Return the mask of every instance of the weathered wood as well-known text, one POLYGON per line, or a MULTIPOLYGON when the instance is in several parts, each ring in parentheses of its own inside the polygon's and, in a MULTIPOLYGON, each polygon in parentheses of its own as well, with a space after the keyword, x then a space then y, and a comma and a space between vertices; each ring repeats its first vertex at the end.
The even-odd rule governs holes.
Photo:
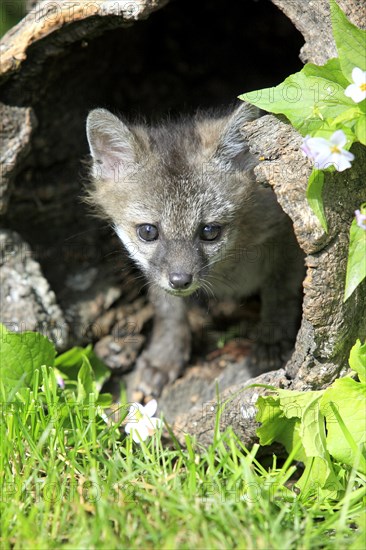
POLYGON ((59 349, 63 349, 68 339, 69 327, 60 308, 57 303, 55 294, 50 288, 48 283, 42 274, 39 264, 32 259, 32 252, 28 244, 22 240, 20 236, 11 231, 0 229, 0 295, 1 321, 13 332, 36 331, 48 337, 56 343, 59 349))
POLYGON ((154 11, 165 5, 168 0, 150 0, 118 1, 113 2, 102 0, 75 2, 64 0, 52 1, 44 0, 35 4, 24 19, 7 33, 6 37, 0 43, 1 58, 0 63, 0 75, 10 76, 15 72, 19 72, 27 58, 27 51, 35 43, 66 27, 79 22, 81 24, 73 28, 71 33, 64 33, 62 39, 57 41, 57 47, 62 49, 73 42, 85 38, 89 39, 109 29, 119 27, 147 17, 154 11))
MULTIPOLYGON (((338 55, 332 35, 332 31, 330 23, 330 9, 328 0, 272 0, 289 18, 305 38, 305 44, 301 50, 300 55, 303 62, 311 62, 322 66, 329 59, 338 55)), ((361 28, 365 28, 366 24, 366 6, 364 0, 337 0, 339 5, 353 24, 361 28)))
POLYGON ((21 165, 22 161, 30 151, 30 136, 36 124, 35 116, 31 108, 27 108, 11 107, 0 103, 0 118, 1 122, 0 145, 0 215, 6 212, 11 192, 11 186, 15 176, 21 165))

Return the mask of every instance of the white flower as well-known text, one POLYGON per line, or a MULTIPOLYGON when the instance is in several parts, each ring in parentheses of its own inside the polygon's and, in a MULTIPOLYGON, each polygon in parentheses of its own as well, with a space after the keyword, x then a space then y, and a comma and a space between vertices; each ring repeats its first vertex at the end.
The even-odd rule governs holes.
POLYGON ((154 434, 156 430, 162 426, 162 420, 153 417, 157 409, 157 400, 150 400, 145 407, 139 403, 136 402, 131 404, 127 418, 128 422, 125 427, 125 431, 127 434, 132 433, 133 440, 137 443, 141 443, 141 441, 145 441, 148 437, 154 434))
POLYGON ((336 130, 329 140, 322 137, 314 137, 306 136, 301 147, 301 148, 305 155, 314 160, 315 168, 320 169, 325 169, 332 165, 340 172, 351 167, 351 161, 355 158, 353 154, 342 148, 347 142, 346 136, 342 130, 336 130))
POLYGON ((362 229, 366 230, 366 214, 361 213, 361 211, 360 210, 356 210, 355 213, 357 225, 362 229))
POLYGON ((352 72, 352 78, 354 83, 348 86, 345 91, 345 95, 351 98, 354 102, 359 103, 365 99, 366 99, 366 71, 362 71, 359 67, 355 67, 352 72))

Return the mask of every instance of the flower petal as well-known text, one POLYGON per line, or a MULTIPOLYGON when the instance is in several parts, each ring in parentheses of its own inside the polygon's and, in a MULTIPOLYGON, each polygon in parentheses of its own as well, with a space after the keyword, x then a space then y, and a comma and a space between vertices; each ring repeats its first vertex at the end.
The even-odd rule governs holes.
POLYGON ((352 78, 355 84, 359 86, 366 83, 366 71, 362 71, 359 67, 355 67, 352 71, 352 78))
POLYGON ((342 154, 333 154, 332 156, 333 164, 336 170, 340 172, 344 171, 346 169, 351 167, 351 164, 347 158, 342 154))
POLYGON ((354 93, 359 91, 361 87, 353 83, 348 86, 347 87, 344 92, 347 97, 352 97, 354 93))
POLYGON ((361 211, 360 210, 356 210, 355 213, 357 225, 362 229, 366 230, 366 215, 361 213, 361 211))
POLYGON ((144 408, 141 404, 137 402, 134 402, 130 404, 129 411, 127 417, 128 420, 132 422, 136 422, 138 418, 140 418, 144 413, 144 408))
POLYGON ((144 408, 144 415, 147 415, 148 417, 152 417, 155 413, 157 409, 157 401, 154 399, 153 399, 147 403, 144 408))
POLYGON ((333 164, 332 159, 332 155, 330 151, 329 146, 326 150, 324 147, 324 150, 320 153, 318 155, 315 160, 314 166, 319 170, 327 168, 333 164))
POLYGON ((142 422, 137 423, 139 424, 132 423, 134 424, 127 424, 125 427, 125 432, 128 434, 132 434, 133 441, 137 442, 135 443, 140 443, 140 440, 145 441, 149 435, 149 432, 147 426, 142 422))
POLYGON ((343 130, 336 130, 332 135, 330 139, 331 144, 341 148, 347 143, 347 138, 343 130))
POLYGON ((138 428, 135 427, 132 431, 132 436, 134 441, 138 443, 140 443, 140 438, 143 442, 144 441, 148 438, 149 434, 147 426, 142 422, 138 424, 138 428))
POLYGON ((163 424, 162 420, 158 418, 154 417, 153 418, 149 418, 146 422, 146 426, 151 428, 151 427, 155 430, 160 428, 163 424))
POLYGON ((310 149, 319 151, 318 150, 323 148, 324 147, 328 147, 329 149, 329 143, 325 138, 321 137, 311 137, 307 142, 308 145, 310 149))
POLYGON ((326 155, 331 153, 330 145, 325 139, 324 142, 319 142, 316 147, 316 148, 313 149, 315 158, 317 158, 319 154, 320 155, 326 155))
POLYGON ((308 157, 312 158, 312 153, 311 149, 308 145, 308 141, 310 138, 310 136, 308 134, 303 140, 303 142, 300 148, 304 154, 308 157))
POLYGON ((328 142, 323 138, 316 137, 312 138, 305 138, 302 147, 302 151, 311 159, 315 160, 320 153, 325 153, 330 154, 330 146, 328 142))
POLYGON ((359 86, 355 84, 351 84, 346 88, 345 92, 344 92, 346 96, 351 98, 355 103, 359 103, 365 99, 366 97, 366 91, 361 90, 360 86, 359 86))
POLYGON ((342 154, 344 157, 350 161, 353 161, 355 158, 354 154, 350 152, 343 149, 342 150, 342 154))
POLYGON ((366 99, 366 90, 361 90, 359 87, 355 93, 354 92, 352 99, 356 102, 354 103, 359 103, 365 99, 366 99))
POLYGON ((61 375, 57 374, 56 375, 56 381, 58 386, 62 389, 66 388, 65 387, 65 383, 64 379, 61 375))
POLYGON ((129 434, 132 428, 136 426, 136 424, 134 423, 127 423, 125 426, 125 431, 128 435, 129 434))

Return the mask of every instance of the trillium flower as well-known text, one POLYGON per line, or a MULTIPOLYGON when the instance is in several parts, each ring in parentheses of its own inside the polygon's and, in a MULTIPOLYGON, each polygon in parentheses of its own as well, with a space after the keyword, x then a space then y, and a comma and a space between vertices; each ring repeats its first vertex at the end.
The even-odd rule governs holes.
POLYGON ((148 437, 153 435, 162 425, 162 421, 160 419, 153 417, 157 409, 157 400, 151 400, 144 406, 136 402, 131 404, 127 418, 128 422, 125 427, 125 432, 128 434, 132 433, 133 440, 137 443, 141 443, 141 441, 145 441, 148 437))
POLYGON ((346 136, 342 130, 336 130, 329 140, 322 137, 314 137, 306 136, 301 147, 301 148, 305 155, 314 160, 315 168, 320 169, 324 169, 333 165, 336 170, 340 172, 351 167, 351 161, 355 158, 353 154, 343 148, 347 141, 346 136))
POLYGON ((361 213, 361 211, 360 210, 356 210, 355 213, 357 225, 362 229, 366 230, 366 214, 361 213))
POLYGON ((355 67, 352 72, 352 78, 354 83, 348 86, 345 91, 345 95, 351 98, 355 103, 359 103, 365 99, 366 99, 366 71, 362 71, 359 67, 355 67))

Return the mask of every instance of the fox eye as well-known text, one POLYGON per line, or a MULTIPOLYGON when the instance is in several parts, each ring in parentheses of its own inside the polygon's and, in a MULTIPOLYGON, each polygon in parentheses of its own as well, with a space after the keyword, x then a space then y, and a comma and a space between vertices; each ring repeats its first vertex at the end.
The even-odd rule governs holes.
POLYGON ((151 242, 157 240, 159 235, 159 233, 158 229, 155 225, 149 224, 142 224, 137 227, 137 234, 140 239, 147 242, 151 242))
POLYGON ((219 238, 221 234, 222 229, 220 225, 218 224, 208 224, 201 228, 200 235, 201 240, 208 241, 213 241, 219 238))

